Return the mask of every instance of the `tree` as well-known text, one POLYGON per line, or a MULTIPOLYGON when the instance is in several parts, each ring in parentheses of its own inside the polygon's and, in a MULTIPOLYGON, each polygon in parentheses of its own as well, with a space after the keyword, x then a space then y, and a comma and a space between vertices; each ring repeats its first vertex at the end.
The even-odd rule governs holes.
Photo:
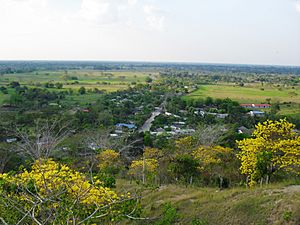
POLYGON ((99 159, 98 167, 99 167, 101 171, 115 175, 120 169, 120 154, 113 150, 109 149, 107 150, 102 151, 97 155, 98 161, 99 159))
POLYGON ((85 86, 84 88, 83 86, 79 88, 78 92, 81 96, 82 95, 86 94, 86 91, 85 86))
POLYGON ((58 89, 62 89, 63 88, 63 84, 58 82, 56 83, 55 84, 56 88, 58 89))
POLYGON ((147 76, 145 80, 147 83, 152 83, 152 81, 153 81, 151 77, 147 76))
POLYGON ((217 144, 222 138, 222 137, 224 134, 224 130, 226 130, 226 127, 223 125, 216 124, 218 125, 203 125, 198 127, 194 135, 193 135, 195 140, 197 140, 197 144, 200 145, 209 146, 217 144))
POLYGON ((253 137, 241 141, 237 141, 238 146, 241 150, 237 156, 241 161, 241 172, 247 176, 247 182, 251 187, 259 180, 263 182, 264 178, 267 184, 268 183, 271 175, 278 171, 282 171, 300 173, 300 137, 293 131, 296 126, 285 119, 278 121, 267 120, 263 123, 259 123, 256 127, 256 129, 253 133, 253 137))
POLYGON ((149 181, 153 181, 156 177, 158 173, 159 165, 159 160, 163 155, 161 151, 159 149, 155 148, 150 148, 148 147, 144 149, 144 152, 142 157, 140 160, 136 160, 132 161, 132 162, 129 169, 129 174, 137 179, 141 179, 144 184, 147 180, 149 181))
POLYGON ((34 129, 28 130, 22 130, 21 128, 17 128, 14 132, 16 137, 20 138, 20 142, 18 142, 16 147, 18 151, 24 155, 29 156, 31 159, 36 160, 42 158, 47 159, 53 156, 53 152, 60 143, 69 135, 69 131, 66 124, 62 124, 59 120, 52 121, 48 121, 36 120, 34 129))
POLYGON ((279 102, 277 102, 271 105, 271 109, 270 113, 274 115, 278 113, 280 110, 280 106, 279 102))
POLYGON ((198 148, 193 151, 192 156, 197 160, 199 165, 198 167, 199 171, 203 173, 208 174, 212 176, 216 175, 218 177, 219 181, 219 186, 221 189, 224 185, 223 184, 225 176, 228 169, 226 168, 230 168, 234 167, 232 161, 233 163, 235 156, 234 158, 233 150, 230 148, 219 146, 199 146, 198 148))
POLYGON ((8 91, 6 87, 2 86, 1 85, 0 90, 3 94, 8 94, 8 91))
POLYGON ((192 184, 193 182, 193 178, 198 175, 198 169, 199 165, 198 160, 194 159, 191 155, 185 154, 181 155, 177 155, 173 161, 170 166, 171 171, 173 172, 176 177, 176 179, 182 180, 187 184, 192 184))
POLYGON ((16 81, 13 81, 9 84, 11 88, 13 88, 20 87, 20 83, 16 81))
POLYGON ((114 191, 109 188, 104 187, 102 181, 94 179, 90 180, 83 174, 71 169, 65 165, 56 163, 52 160, 39 159, 34 163, 29 171, 24 170, 20 173, 15 175, 9 174, 0 174, 0 218, 4 224, 87 224, 95 223, 100 224, 108 223, 117 219, 132 216, 136 206, 134 198, 130 198, 130 193, 120 196, 114 191))
POLYGON ((132 161, 131 165, 130 165, 128 173, 132 176, 139 180, 142 180, 143 184, 144 183, 148 180, 152 180, 157 174, 158 165, 158 161, 155 159, 146 159, 144 158, 140 160, 136 160, 132 161))

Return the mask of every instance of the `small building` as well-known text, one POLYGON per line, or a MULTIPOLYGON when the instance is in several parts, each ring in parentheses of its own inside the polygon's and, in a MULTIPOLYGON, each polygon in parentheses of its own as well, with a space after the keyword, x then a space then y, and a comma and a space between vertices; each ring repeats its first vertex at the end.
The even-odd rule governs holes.
POLYGON ((88 148, 94 150, 101 149, 101 146, 96 144, 97 143, 92 143, 94 142, 88 144, 88 148))
POLYGON ((180 130, 179 130, 174 131, 178 134, 185 134, 185 135, 194 133, 195 131, 195 129, 182 129, 180 130))
POLYGON ((251 134, 251 130, 245 127, 246 126, 242 126, 237 128, 237 132, 240 134, 246 134, 250 135, 251 134))
POLYGON ((166 131, 162 128, 159 128, 155 131, 160 132, 164 132, 166 131))
POLYGON ((12 143, 17 141, 17 138, 7 138, 6 141, 8 143, 12 143))
POLYGON ((269 108, 272 106, 269 104, 240 104, 241 107, 248 108, 269 108))
POLYGON ((251 111, 247 114, 250 114, 250 116, 258 116, 258 117, 266 115, 265 114, 265 113, 261 111, 251 111))
POLYGON ((203 117, 205 115, 205 111, 204 110, 200 110, 198 111, 194 111, 194 114, 199 115, 203 117))
POLYGON ((62 106, 57 103, 49 103, 49 106, 56 106, 62 108, 60 107, 62 106))
POLYGON ((123 128, 124 127, 128 129, 136 129, 137 127, 133 124, 119 123, 115 125, 117 126, 115 127, 119 128, 123 128))
POLYGON ((178 121, 180 122, 173 122, 174 125, 185 125, 187 123, 183 121, 178 121))
POLYGON ((216 117, 220 119, 224 119, 229 115, 227 114, 217 114, 216 117))

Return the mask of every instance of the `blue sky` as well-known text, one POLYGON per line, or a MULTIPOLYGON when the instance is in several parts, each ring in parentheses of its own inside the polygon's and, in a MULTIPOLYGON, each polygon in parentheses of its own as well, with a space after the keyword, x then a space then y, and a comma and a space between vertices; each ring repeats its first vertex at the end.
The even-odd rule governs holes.
POLYGON ((0 0, 0 59, 5 60, 11 59, 70 60, 111 60, 144 61, 205 62, 216 63, 266 64, 289 65, 300 65, 300 0, 137 0, 0 0))

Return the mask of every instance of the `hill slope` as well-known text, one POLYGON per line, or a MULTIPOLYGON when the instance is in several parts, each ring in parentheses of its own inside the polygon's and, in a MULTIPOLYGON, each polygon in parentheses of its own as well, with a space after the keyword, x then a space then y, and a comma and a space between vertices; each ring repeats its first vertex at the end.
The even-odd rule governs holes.
POLYGON ((200 225, 208 224, 213 225, 228 224, 233 225, 257 224, 261 225, 268 224, 300 224, 300 185, 296 185, 288 186, 280 185, 262 188, 256 188, 252 190, 241 188, 234 188, 222 191, 212 188, 197 188, 174 185, 167 185, 153 191, 147 191, 144 195, 142 202, 144 215, 153 218, 160 218, 152 221, 147 220, 143 221, 135 221, 130 224, 154 224, 161 219, 164 209, 165 203, 171 203, 172 207, 176 208, 177 218, 170 224, 186 224, 200 225))

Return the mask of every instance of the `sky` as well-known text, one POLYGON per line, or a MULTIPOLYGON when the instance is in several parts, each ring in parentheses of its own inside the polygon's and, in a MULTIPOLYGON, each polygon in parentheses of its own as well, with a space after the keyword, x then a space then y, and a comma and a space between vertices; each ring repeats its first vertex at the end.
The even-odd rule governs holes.
POLYGON ((248 64, 289 65, 300 66, 300 0, 0 0, 0 60, 94 60, 176 62, 225 63, 248 64))

